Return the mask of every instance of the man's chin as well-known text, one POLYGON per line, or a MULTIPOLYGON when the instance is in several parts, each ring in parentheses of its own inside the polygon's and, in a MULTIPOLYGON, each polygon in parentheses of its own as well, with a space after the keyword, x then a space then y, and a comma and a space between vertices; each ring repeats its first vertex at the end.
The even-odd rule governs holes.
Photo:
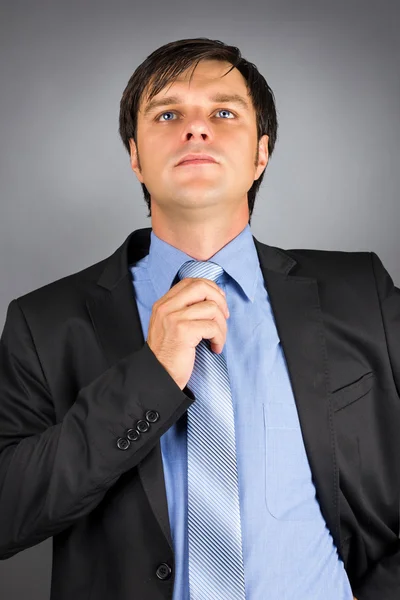
POLYGON ((222 195, 214 190, 190 190, 190 192, 182 193, 175 196, 175 202, 181 206, 193 207, 194 206, 203 207, 221 203, 222 195))

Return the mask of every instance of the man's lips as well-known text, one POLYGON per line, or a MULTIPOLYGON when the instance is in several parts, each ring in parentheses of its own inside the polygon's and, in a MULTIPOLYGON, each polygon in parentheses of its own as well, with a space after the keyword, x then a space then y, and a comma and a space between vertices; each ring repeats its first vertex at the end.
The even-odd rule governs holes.
POLYGON ((189 154, 184 156, 181 160, 176 166, 189 165, 193 165, 208 164, 212 163, 217 164, 215 159, 212 156, 204 154, 189 154))
POLYGON ((207 164, 218 164, 214 161, 209 159, 192 159, 190 160, 186 160, 178 164, 178 166, 196 165, 207 164))

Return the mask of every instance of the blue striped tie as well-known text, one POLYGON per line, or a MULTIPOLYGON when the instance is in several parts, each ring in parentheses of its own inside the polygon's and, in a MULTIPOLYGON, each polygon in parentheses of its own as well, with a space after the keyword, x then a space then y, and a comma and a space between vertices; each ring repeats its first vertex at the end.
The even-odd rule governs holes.
MULTIPOLYGON (((197 345, 194 367, 188 385, 196 399, 188 410, 187 442, 188 452, 188 523, 190 600, 245 600, 245 590, 236 452, 234 415, 228 374, 224 353, 216 354, 210 348, 209 340, 204 339, 197 345)), ((224 272, 223 268, 213 262, 192 260, 183 264, 178 273, 179 280, 188 277, 199 277, 216 281, 224 272)))

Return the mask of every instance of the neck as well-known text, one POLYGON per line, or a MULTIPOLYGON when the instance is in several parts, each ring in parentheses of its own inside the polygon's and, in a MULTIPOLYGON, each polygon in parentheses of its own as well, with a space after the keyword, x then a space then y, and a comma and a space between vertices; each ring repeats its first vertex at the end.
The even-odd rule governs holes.
POLYGON ((203 222, 183 222, 176 219, 170 220, 159 219, 159 214, 153 212, 152 206, 152 228, 155 235, 164 241, 187 254, 194 259, 204 261, 208 260, 226 245, 241 233, 248 224, 249 216, 248 212, 237 219, 229 220, 225 218, 213 221, 208 220, 203 222))

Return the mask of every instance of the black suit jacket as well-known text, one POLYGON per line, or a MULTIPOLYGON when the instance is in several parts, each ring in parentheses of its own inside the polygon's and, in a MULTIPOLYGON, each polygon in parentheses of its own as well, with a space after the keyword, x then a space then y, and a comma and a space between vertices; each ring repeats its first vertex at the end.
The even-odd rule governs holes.
MULTIPOLYGON (((159 437, 183 415, 195 398, 188 387, 181 391, 144 340, 128 266, 148 254, 151 228, 135 230, 109 258, 9 302, 0 348, 0 559, 4 559, 53 536, 52 600, 170 600, 174 582, 174 562, 159 437), (159 419, 134 442, 126 435, 150 410, 159 412, 159 419)), ((304 440, 321 509, 347 570, 354 594, 360 600, 398 600, 400 596, 399 490, 400 474, 400 293, 375 253, 279 249, 254 240, 289 371, 304 440)))

